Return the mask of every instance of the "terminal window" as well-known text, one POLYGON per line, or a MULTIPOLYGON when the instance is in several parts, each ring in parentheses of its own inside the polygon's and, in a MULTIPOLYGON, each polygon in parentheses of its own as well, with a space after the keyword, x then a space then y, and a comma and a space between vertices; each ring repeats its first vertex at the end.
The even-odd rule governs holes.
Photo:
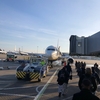
POLYGON ((82 45, 81 42, 78 42, 78 46, 80 47, 82 45))

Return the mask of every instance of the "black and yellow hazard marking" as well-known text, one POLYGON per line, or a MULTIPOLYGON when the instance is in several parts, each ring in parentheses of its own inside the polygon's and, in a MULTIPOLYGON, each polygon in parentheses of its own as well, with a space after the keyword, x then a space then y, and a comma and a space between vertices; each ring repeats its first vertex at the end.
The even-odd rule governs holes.
MULTIPOLYGON (((18 78, 25 79, 27 72, 19 71, 16 72, 16 77, 18 78)), ((31 80, 34 79, 38 79, 40 75, 40 74, 36 72, 34 73, 35 72, 31 72, 30 71, 29 76, 31 80)))
POLYGON ((38 79, 40 75, 39 73, 32 73, 31 71, 30 76, 30 78, 33 79, 38 79))
POLYGON ((21 71, 17 71, 16 73, 16 77, 19 78, 24 79, 26 75, 26 72, 21 71))

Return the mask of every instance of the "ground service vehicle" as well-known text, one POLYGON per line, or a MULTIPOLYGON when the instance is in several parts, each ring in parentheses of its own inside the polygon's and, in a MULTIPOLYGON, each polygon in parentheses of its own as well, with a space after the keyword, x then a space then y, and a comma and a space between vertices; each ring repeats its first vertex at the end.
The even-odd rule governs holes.
POLYGON ((7 54, 7 61, 16 61, 14 60, 18 57, 16 55, 12 54, 7 54))
POLYGON ((39 61, 37 64, 37 62, 33 62, 33 63, 30 64, 30 63, 25 64, 25 63, 17 67, 16 72, 16 77, 18 80, 23 79, 27 80, 38 79, 38 81, 41 81, 43 77, 45 77, 47 75, 49 68, 49 66, 47 65, 42 66, 39 61), (42 69, 44 70, 41 70, 42 69))
POLYGON ((18 61, 20 63, 25 62, 29 62, 30 58, 30 56, 28 55, 19 55, 11 54, 7 54, 7 56, 6 60, 9 61, 18 61))

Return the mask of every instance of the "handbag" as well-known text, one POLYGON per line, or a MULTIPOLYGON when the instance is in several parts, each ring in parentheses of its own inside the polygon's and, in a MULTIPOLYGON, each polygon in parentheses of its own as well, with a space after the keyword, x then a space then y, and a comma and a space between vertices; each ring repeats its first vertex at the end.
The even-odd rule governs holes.
POLYGON ((72 80, 72 75, 71 76, 70 74, 69 79, 72 80))

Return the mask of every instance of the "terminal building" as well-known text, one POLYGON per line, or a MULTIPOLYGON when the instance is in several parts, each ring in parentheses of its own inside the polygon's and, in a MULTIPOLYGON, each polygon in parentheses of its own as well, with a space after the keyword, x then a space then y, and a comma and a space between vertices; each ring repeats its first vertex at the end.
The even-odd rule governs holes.
POLYGON ((69 52, 70 50, 70 55, 80 55, 95 56, 100 56, 100 32, 98 32, 88 37, 83 37, 85 36, 79 37, 76 35, 71 35, 70 40, 69 38, 70 44, 70 48, 69 52))

